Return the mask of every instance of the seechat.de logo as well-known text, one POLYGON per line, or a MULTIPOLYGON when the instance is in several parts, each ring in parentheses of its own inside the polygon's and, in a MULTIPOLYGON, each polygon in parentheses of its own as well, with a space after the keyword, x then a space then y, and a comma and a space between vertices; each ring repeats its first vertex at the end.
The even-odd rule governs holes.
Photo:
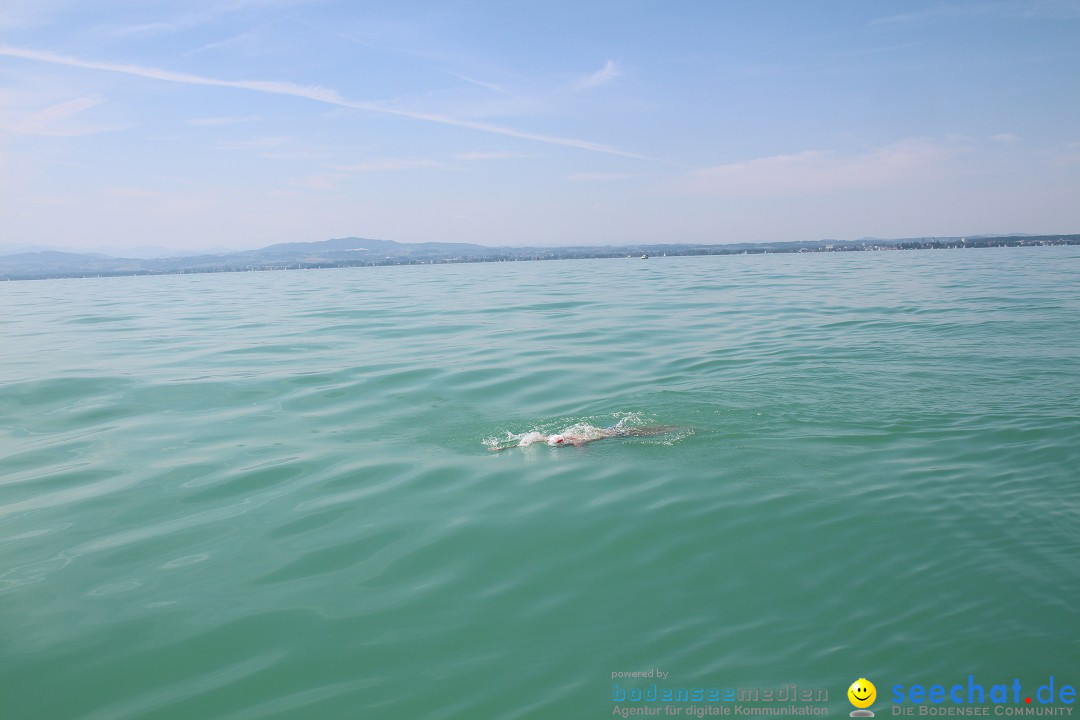
POLYGON ((866 708, 870 707, 874 702, 876 698, 876 688, 871 682, 864 678, 860 678, 850 685, 847 693, 849 700, 856 709, 850 713, 850 717, 874 717, 874 713, 866 708))

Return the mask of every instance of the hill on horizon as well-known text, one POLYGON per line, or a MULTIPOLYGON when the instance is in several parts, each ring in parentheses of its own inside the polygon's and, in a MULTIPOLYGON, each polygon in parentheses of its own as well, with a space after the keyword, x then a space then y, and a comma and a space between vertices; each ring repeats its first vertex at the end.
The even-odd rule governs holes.
POLYGON ((111 257, 106 255, 48 250, 0 255, 0 280, 151 274, 200 273, 358 266, 561 259, 573 259, 671 255, 708 255, 754 253, 833 252, 870 250, 966 248, 1012 245, 1045 245, 1080 244, 1080 235, 1015 235, 918 238, 894 240, 864 239, 850 241, 828 240, 763 243, 699 244, 669 243, 559 247, 489 247, 476 244, 431 242, 411 243, 355 237, 337 238, 320 241, 280 243, 253 250, 210 254, 149 258, 111 257))

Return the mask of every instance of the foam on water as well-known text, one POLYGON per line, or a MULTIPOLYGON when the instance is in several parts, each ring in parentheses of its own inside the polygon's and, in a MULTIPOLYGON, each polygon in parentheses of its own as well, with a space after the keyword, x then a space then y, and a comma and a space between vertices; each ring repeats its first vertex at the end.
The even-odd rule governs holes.
MULTIPOLYGON (((512 447, 526 447, 539 443, 547 443, 550 436, 571 436, 589 441, 610 438, 612 430, 643 428, 656 424, 652 416, 639 412, 613 412, 609 419, 593 417, 587 418, 566 418, 550 420, 533 426, 532 430, 516 433, 508 430, 501 436, 491 436, 484 439, 481 443, 489 449, 512 447), (602 422, 607 423, 602 426, 595 424, 602 422)), ((616 436, 624 440, 638 442, 661 442, 669 445, 687 437, 693 432, 691 428, 664 427, 663 432, 652 434, 616 436)))

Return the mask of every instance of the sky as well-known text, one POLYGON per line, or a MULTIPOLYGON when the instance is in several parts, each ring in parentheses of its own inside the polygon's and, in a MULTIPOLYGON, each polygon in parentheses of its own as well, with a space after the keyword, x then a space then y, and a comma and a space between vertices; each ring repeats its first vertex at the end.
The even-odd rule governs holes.
POLYGON ((492 246, 738 242, 1080 232, 1080 0, 941 2, 660 0, 357 2, 329 0, 5 0, 0 6, 0 246, 33 245, 85 250, 247 248, 351 236, 411 242, 469 242, 492 246))

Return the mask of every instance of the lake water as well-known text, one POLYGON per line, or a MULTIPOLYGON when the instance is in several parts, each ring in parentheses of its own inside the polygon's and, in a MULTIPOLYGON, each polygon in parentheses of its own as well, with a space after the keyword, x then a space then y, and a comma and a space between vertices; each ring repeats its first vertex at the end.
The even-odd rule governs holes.
POLYGON ((896 683, 1022 682, 1031 692, 1053 674, 1059 686, 1080 679, 1080 247, 504 263, 0 283, 0 714, 3 718, 410 718, 611 718, 618 687, 648 689, 649 678, 612 680, 612 673, 660 669, 670 686, 825 688, 830 717, 848 715, 847 685, 863 676, 877 683, 879 718, 896 683), (579 423, 602 427, 620 422, 680 427, 667 436, 607 439, 578 448, 537 445, 490 454, 485 445, 530 431, 554 432, 579 423))

